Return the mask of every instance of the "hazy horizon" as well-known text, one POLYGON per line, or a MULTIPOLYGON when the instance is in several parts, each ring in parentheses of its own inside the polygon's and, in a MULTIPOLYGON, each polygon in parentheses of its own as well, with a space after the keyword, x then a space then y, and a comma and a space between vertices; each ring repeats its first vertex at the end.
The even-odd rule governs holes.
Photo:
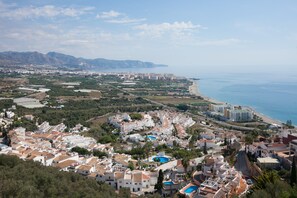
POLYGON ((79 57, 90 58, 102 58, 122 60, 127 59, 133 59, 169 65, 174 68, 180 67, 188 69, 200 68, 207 72, 219 71, 236 72, 243 72, 284 71, 297 72, 296 66, 297 60, 297 27, 294 22, 297 17, 297 2, 292 0, 284 1, 272 1, 264 0, 260 2, 255 0, 246 2, 230 1, 187 1, 187 3, 179 1, 134 1, 130 0, 122 2, 116 1, 72 1, 68 0, 62 1, 16 1, 0 0, 0 16, 1 36, 0 51, 38 51, 44 53, 55 51, 79 57))

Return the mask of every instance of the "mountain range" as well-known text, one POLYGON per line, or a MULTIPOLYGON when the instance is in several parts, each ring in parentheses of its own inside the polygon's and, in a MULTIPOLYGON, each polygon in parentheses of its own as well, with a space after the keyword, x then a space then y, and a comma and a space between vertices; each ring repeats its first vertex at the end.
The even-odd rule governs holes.
POLYGON ((37 65, 46 65, 53 66, 57 68, 76 69, 84 69, 88 70, 93 69, 104 69, 127 68, 148 68, 161 67, 165 67, 168 65, 156 64, 149 62, 145 62, 137 60, 112 60, 101 58, 92 59, 80 58, 56 52, 49 52, 45 54, 37 52, 21 52, 7 51, 5 52, 0 52, 0 66, 14 66, 37 65))

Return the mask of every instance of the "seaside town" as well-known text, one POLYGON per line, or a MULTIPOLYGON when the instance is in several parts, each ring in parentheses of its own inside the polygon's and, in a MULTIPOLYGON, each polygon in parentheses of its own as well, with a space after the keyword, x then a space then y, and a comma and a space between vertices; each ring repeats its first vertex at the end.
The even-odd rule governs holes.
POLYGON ((34 71, 28 72, 17 70, 12 76, 1 82, 2 93, 0 118, 1 134, 0 154, 15 156, 25 161, 31 160, 44 166, 50 166, 62 171, 75 173, 112 187, 117 192, 122 189, 128 189, 133 196, 158 194, 162 197, 220 198, 245 196, 252 192, 258 178, 269 170, 276 170, 284 173, 281 177, 285 178, 295 164, 295 152, 297 148, 297 132, 291 123, 281 123, 262 116, 250 108, 216 101, 202 96, 198 93, 197 81, 165 74, 111 73, 113 74, 67 72, 62 74, 60 79, 52 78, 52 72, 42 72, 42 80, 34 71), (52 88, 58 90, 58 94, 51 92, 52 88), (5 93, 10 97, 4 97, 5 93))

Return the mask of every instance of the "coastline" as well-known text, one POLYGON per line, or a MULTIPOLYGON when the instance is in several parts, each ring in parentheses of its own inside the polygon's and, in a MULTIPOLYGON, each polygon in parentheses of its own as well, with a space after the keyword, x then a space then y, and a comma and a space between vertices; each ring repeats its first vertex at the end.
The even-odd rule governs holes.
MULTIPOLYGON (((215 99, 211 98, 207 96, 202 95, 199 91, 199 86, 197 82, 197 81, 188 79, 193 83, 191 84, 193 85, 189 86, 189 93, 193 95, 203 97, 203 99, 211 103, 219 104, 223 104, 227 102, 225 102, 219 101, 215 99)), ((282 126, 282 122, 276 119, 274 119, 262 113, 255 111, 256 110, 251 107, 248 107, 255 115, 261 118, 262 118, 263 122, 265 122, 269 124, 274 124, 282 126)))
POLYGON ((190 87, 189 85, 189 92, 192 96, 193 95, 201 97, 208 102, 213 103, 219 104, 223 104, 226 102, 219 101, 215 99, 209 97, 201 94, 199 91, 199 86, 196 80, 188 80, 191 81, 193 83, 190 87))

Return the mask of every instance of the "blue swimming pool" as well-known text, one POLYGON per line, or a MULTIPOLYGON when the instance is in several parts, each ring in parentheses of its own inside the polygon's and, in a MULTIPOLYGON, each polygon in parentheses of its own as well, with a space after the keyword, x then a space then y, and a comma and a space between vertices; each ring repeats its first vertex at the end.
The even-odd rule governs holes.
POLYGON ((188 194, 192 193, 192 192, 197 190, 199 188, 196 186, 191 186, 184 191, 184 192, 188 194))
POLYGON ((151 159, 154 161, 156 161, 162 163, 166 163, 170 160, 169 159, 168 157, 164 157, 156 156, 151 159))
POLYGON ((156 140, 156 137, 151 135, 149 135, 147 136, 149 140, 156 140))
POLYGON ((175 184, 171 181, 165 181, 167 182, 163 182, 163 183, 165 186, 169 186, 175 184))

